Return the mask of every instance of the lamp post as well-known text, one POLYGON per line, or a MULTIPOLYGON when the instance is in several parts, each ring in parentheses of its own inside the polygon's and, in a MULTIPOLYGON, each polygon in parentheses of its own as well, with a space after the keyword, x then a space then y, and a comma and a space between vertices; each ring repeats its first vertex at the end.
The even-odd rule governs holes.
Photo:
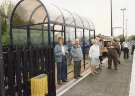
POLYGON ((125 32, 125 14, 126 8, 121 8, 123 9, 119 9, 122 11, 123 15, 123 40, 125 38, 125 34, 124 36, 125 32))
POLYGON ((112 18, 113 20, 112 16, 113 18, 112 13, 112 0, 110 0, 110 5, 111 17, 111 35, 113 38, 113 21, 112 18))

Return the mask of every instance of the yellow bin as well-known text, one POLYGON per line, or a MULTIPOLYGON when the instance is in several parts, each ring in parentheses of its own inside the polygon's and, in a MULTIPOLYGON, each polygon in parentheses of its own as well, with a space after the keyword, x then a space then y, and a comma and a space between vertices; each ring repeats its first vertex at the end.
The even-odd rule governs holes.
POLYGON ((48 78, 46 74, 42 74, 40 75, 35 77, 31 79, 31 96, 46 96, 48 93, 48 78))

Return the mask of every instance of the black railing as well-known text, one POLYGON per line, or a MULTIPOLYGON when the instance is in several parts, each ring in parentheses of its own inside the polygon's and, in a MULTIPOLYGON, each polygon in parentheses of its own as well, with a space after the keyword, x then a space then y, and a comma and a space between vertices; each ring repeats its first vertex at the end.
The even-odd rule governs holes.
POLYGON ((30 49, 24 48, 16 48, 11 50, 9 49, 4 49, 2 53, 3 53, 4 69, 5 70, 4 79, 5 91, 6 95, 4 96, 31 96, 30 93, 30 79, 33 77, 44 73, 49 74, 48 65, 51 61, 49 58, 52 54, 50 53, 49 55, 50 50, 49 52, 50 49, 46 48, 28 48, 30 49))

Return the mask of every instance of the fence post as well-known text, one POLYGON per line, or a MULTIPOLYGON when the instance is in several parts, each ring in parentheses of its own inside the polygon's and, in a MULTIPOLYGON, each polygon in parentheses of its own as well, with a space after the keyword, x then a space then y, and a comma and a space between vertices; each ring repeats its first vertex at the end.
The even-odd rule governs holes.
POLYGON ((2 18, 0 13, 0 96, 5 96, 4 82, 4 72, 3 61, 2 48, 2 44, 1 40, 2 36, 2 25, 1 21, 2 23, 1 18, 2 18))
POLYGON ((53 53, 53 47, 52 49, 50 45, 48 48, 48 96, 56 96, 56 91, 55 78, 55 70, 54 57, 54 53, 53 55, 54 51, 53 53))

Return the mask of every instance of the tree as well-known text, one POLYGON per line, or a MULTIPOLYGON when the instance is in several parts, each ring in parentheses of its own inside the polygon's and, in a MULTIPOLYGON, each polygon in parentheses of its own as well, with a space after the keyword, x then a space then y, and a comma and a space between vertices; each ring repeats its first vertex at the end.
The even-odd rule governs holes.
MULTIPOLYGON (((6 1, 1 4, 3 5, 0 5, 0 12, 2 15, 1 19, 2 23, 2 44, 3 46, 7 46, 9 43, 9 21, 11 16, 12 10, 13 12, 14 5, 11 1, 7 0, 4 0, 6 1)), ((18 15, 20 14, 16 12, 14 18, 14 24, 22 24, 23 23, 24 25, 24 20, 18 15)), ((26 13, 25 12, 24 8, 20 7, 19 10, 21 10, 22 13, 26 13)))
POLYGON ((131 40, 135 40, 135 35, 132 35, 128 37, 128 40, 133 41, 131 40))
POLYGON ((124 42, 125 40, 125 38, 123 38, 123 35, 119 35, 119 36, 113 38, 114 40, 118 40, 118 38, 120 42, 124 42))

